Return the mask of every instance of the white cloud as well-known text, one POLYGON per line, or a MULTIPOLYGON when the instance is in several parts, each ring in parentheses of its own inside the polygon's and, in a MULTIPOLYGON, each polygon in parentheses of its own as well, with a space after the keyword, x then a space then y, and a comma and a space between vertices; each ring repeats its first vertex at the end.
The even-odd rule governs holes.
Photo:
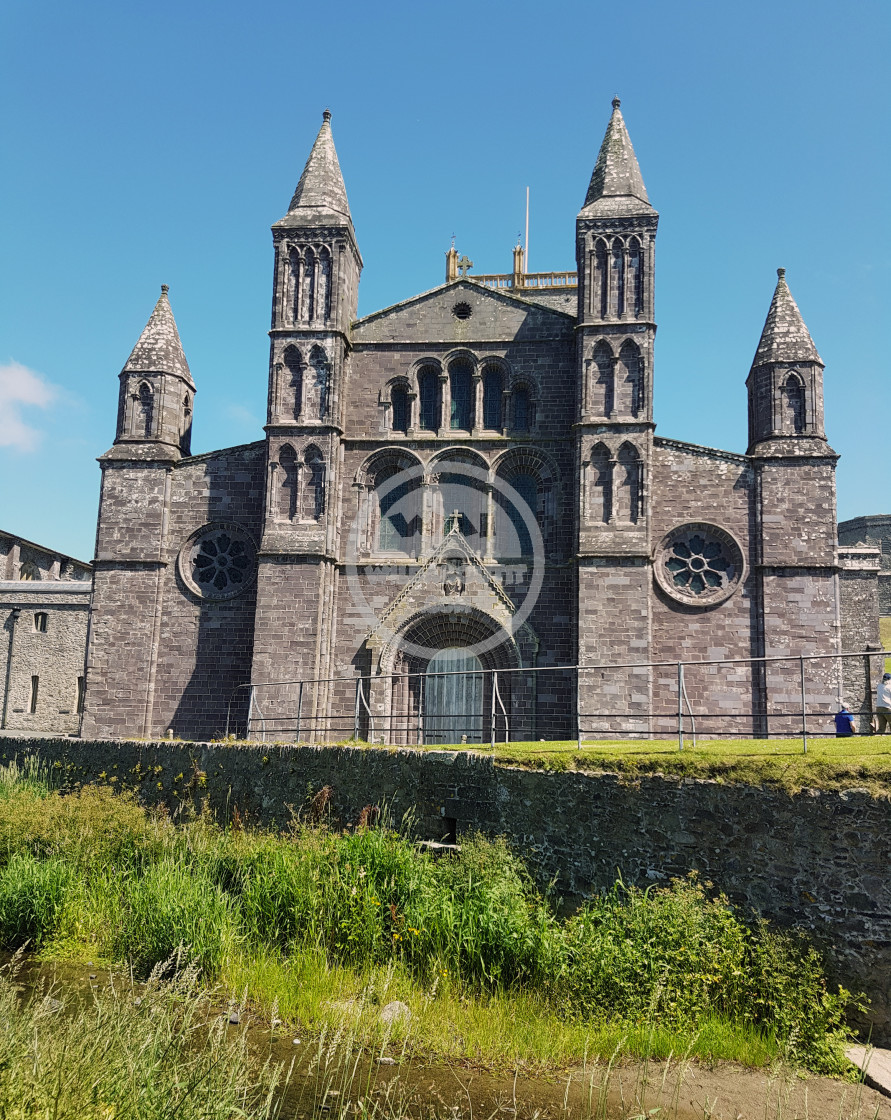
POLYGON ((58 390, 39 374, 17 362, 12 361, 0 365, 0 446, 9 446, 25 452, 35 450, 43 434, 24 419, 22 412, 27 407, 46 409, 57 399, 58 390))

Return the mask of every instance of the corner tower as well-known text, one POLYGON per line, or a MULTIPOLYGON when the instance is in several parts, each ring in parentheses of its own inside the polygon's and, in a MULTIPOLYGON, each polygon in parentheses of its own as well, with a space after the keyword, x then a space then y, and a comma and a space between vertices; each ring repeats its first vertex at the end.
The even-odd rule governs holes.
MULTIPOLYGON (((618 100, 613 99, 611 115, 576 226, 578 290, 576 439, 579 485, 577 508, 579 663, 639 661, 649 642, 649 500, 653 439, 654 254, 658 215, 651 205, 618 100), (604 596, 603 586, 616 587, 604 596)), ((620 704, 625 711, 648 711, 647 681, 636 681, 630 669, 622 697, 602 701, 620 704)))

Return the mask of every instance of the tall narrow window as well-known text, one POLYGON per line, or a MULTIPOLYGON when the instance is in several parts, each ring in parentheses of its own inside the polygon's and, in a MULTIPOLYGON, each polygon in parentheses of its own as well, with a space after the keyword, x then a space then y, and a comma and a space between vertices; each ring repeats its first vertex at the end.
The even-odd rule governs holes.
POLYGON ((278 502, 279 517, 283 520, 293 520, 296 516, 298 505, 298 486, 299 470, 296 453, 290 445, 285 445, 279 455, 279 476, 277 483, 279 489, 278 502))
POLYGON ((439 380, 437 371, 432 368, 424 368, 418 376, 420 399, 420 428, 429 431, 435 431, 439 429, 440 409, 439 380))
POLYGON ((301 418, 303 399, 303 365, 300 354, 297 348, 293 346, 289 346, 285 349, 283 357, 285 366, 288 372, 288 386, 293 394, 293 416, 297 421, 301 418))
POLYGON ((640 245, 636 238, 632 238, 629 243, 628 258, 629 303, 632 314, 636 317, 641 315, 643 311, 643 257, 640 245))
POLYGON ((190 447, 192 424, 192 410, 191 399, 188 393, 183 398, 182 432, 180 440, 180 449, 183 455, 189 456, 190 452, 190 447))
POLYGON ((318 403, 318 419, 324 419, 328 416, 330 381, 330 366, 326 352, 321 346, 315 345, 310 352, 310 361, 313 371, 318 403))
POLYGON ((623 317, 625 310, 625 261, 624 246, 620 240, 616 239, 612 244, 611 265, 611 279, 610 284, 612 296, 612 306, 613 314, 617 317, 623 317))
POLYGON ((39 676, 35 675, 31 675, 31 681, 29 699, 29 713, 32 714, 36 713, 37 708, 39 684, 39 676))
POLYGON ((303 268, 303 290, 301 294, 301 318, 304 322, 311 321, 315 318, 316 310, 316 259, 312 249, 308 249, 304 255, 303 268))
POLYGON ((531 406, 529 390, 524 387, 513 390, 513 425, 516 431, 524 432, 529 430, 531 419, 531 406))
POLYGON ((620 397, 619 404, 620 415, 630 416, 637 418, 643 406, 642 366, 639 348, 631 340, 626 340, 620 349, 619 376, 620 383, 618 389, 620 397))
POLYGON ((331 258, 327 249, 322 249, 319 255, 318 264, 318 316, 326 321, 330 318, 331 298, 331 258))
POLYGON ((799 434, 805 430, 806 424, 805 395, 804 385, 798 376, 794 374, 790 374, 783 387, 784 418, 783 431, 799 434))
POLYGON ((640 519, 642 500, 642 466, 639 454, 632 445, 625 443, 619 450, 617 458, 617 483, 615 497, 615 520, 635 523, 640 519))
POLYGON ((46 612, 38 612, 34 614, 34 629, 36 632, 45 633, 47 630, 48 616, 46 612))
POLYGON ((285 291, 283 295, 283 306, 290 310, 293 321, 300 321, 300 305, 302 270, 302 261, 297 249, 292 249, 289 255, 289 266, 285 274, 285 291))
POLYGON ((470 430, 472 411, 471 401, 472 385, 472 374, 470 366, 463 362, 453 364, 450 369, 451 412, 450 419, 450 429, 470 430))
POLYGON ((397 385, 391 391, 391 427, 393 431, 404 433, 408 432, 408 394, 405 387, 397 385))
POLYGON ((609 346, 604 340, 596 345, 593 355, 594 369, 591 390, 592 399, 591 406, 593 413, 598 416, 611 417, 613 413, 615 404, 614 396, 615 386, 614 361, 612 352, 609 346))
POLYGON ((304 466, 305 476, 303 498, 303 518, 309 520, 318 520, 325 511, 325 465, 323 457, 319 449, 315 447, 309 447, 304 456, 304 466))
POLYGON ((598 523, 607 523, 611 520, 613 501, 612 466, 610 451, 603 443, 593 446, 590 462, 591 478, 591 503, 589 520, 598 523))
POLYGON ((85 676, 78 676, 77 678, 75 710, 77 714, 82 714, 84 710, 85 696, 85 676))
POLYGON ((502 416, 503 375, 496 369, 487 369, 483 376, 483 412, 484 416, 483 427, 489 430, 499 430, 503 427, 502 416))
POLYGON ((608 314, 608 256, 606 243, 602 240, 598 240, 595 247, 594 271, 595 275, 594 305, 593 309, 594 313, 602 318, 606 318, 608 314))
POLYGON ((153 430, 154 404, 154 395, 150 386, 143 381, 139 387, 137 401, 137 434, 147 439, 152 437, 153 430))
POLYGON ((21 563, 19 571, 19 579, 28 581, 41 580, 41 573, 34 561, 26 560, 21 563))

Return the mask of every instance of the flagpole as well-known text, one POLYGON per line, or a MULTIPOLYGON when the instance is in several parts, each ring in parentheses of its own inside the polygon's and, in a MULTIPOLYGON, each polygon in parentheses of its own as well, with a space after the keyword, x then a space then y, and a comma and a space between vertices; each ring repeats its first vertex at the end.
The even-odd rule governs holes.
POLYGON ((528 273, 528 251, 529 229, 529 188, 527 185, 526 194, 526 209, 524 251, 524 273, 528 273))

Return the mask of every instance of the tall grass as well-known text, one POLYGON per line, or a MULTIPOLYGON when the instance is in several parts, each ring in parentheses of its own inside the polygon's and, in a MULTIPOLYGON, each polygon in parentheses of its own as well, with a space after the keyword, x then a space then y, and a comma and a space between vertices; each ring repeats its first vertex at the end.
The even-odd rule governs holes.
MULTIPOLYGON (((10 948, 30 943, 48 956, 61 954, 128 962, 142 975, 184 944, 210 979, 222 976, 285 1004, 295 975, 311 990, 324 991, 311 1013, 324 1018, 324 1003, 379 1001, 395 981, 410 998, 431 1050, 486 1051, 485 1035, 474 1016, 517 1040, 531 1023, 580 1051, 593 1031, 608 1046, 649 1024, 665 1038, 712 1036, 724 1056, 785 1051, 812 1069, 841 1072, 848 992, 829 992, 819 956, 806 942, 742 920, 723 897, 712 895, 695 879, 643 891, 621 885, 562 920, 504 841, 465 840, 460 859, 436 859, 390 828, 365 828, 342 834, 320 827, 294 825, 286 834, 222 830, 204 817, 175 827, 166 816, 147 814, 131 797, 93 786, 68 795, 0 771, 0 942, 10 948), (735 1036, 742 1054, 730 1054, 735 1036)), ((294 996, 291 1009, 306 1016, 310 1005, 294 996)))
POLYGON ((229 1120, 237 1116, 247 1120, 267 1120, 275 1114, 276 1089, 282 1079, 283 1067, 250 1059, 244 1034, 228 1028, 225 1017, 208 1018, 205 1000, 196 987, 196 970, 188 968, 165 981, 157 970, 137 997, 129 985, 98 987, 90 1000, 74 1000, 61 989, 38 989, 23 999, 14 964, 0 969, 0 1115, 11 1120, 136 1120, 229 1120))

